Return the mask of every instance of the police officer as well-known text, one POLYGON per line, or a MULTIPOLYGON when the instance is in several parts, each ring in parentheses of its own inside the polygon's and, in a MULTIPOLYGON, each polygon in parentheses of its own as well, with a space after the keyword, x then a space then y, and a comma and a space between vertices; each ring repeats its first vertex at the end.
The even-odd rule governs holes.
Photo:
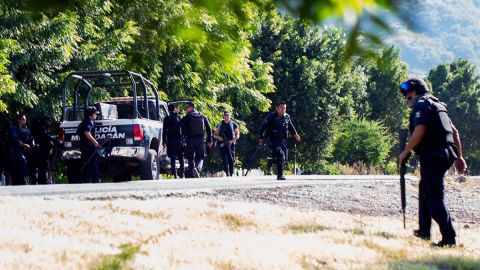
POLYGON ((193 102, 188 102, 184 108, 187 112, 186 116, 182 118, 181 123, 183 130, 183 134, 186 139, 186 149, 185 153, 187 157, 189 166, 188 168, 189 176, 190 177, 198 178, 203 165, 203 161, 206 155, 205 146, 205 131, 207 134, 207 139, 208 147, 211 147, 213 143, 212 138, 212 132, 210 124, 207 118, 201 113, 196 110, 193 102))
POLYGON ((432 245, 442 247, 456 245, 456 235, 449 212, 445 204, 444 183, 444 176, 446 172, 454 162, 457 169, 461 174, 467 167, 463 157, 459 133, 452 123, 447 114, 446 105, 433 96, 428 94, 429 90, 425 82, 421 78, 414 77, 401 84, 400 91, 404 95, 411 110, 409 126, 411 137, 404 151, 400 154, 399 159, 401 165, 412 149, 419 157, 421 178, 419 188, 419 229, 414 231, 415 236, 426 240, 430 239, 431 220, 432 218, 439 224, 442 240, 432 245))
POLYGON ((184 154, 185 148, 183 144, 182 130, 180 123, 180 117, 178 113, 178 107, 177 109, 173 103, 168 105, 169 114, 170 115, 166 116, 163 122, 164 129, 163 130, 163 147, 167 150, 167 154, 170 159, 171 163, 171 172, 174 177, 184 178, 184 154), (180 165, 180 169, 177 175, 176 164, 176 159, 178 158, 180 165))
POLYGON ((265 134, 270 137, 271 143, 271 148, 273 161, 277 164, 277 180, 285 180, 283 173, 285 163, 288 157, 287 140, 288 130, 292 133, 296 141, 300 143, 301 139, 291 121, 290 116, 286 112, 287 107, 285 102, 279 102, 276 106, 276 111, 268 115, 262 124, 260 130, 259 145, 263 145, 265 134))
POLYGON ((49 162, 52 151, 54 147, 54 143, 55 139, 51 134, 49 130, 52 122, 51 118, 48 116, 44 116, 33 126, 32 131, 35 142, 39 144, 38 155, 38 159, 36 163, 38 167, 38 184, 48 184, 48 174, 49 162))
POLYGON ((82 174, 84 179, 84 183, 100 183, 99 174, 99 155, 96 150, 100 147, 100 144, 96 141, 95 136, 95 121, 99 112, 94 107, 90 107, 85 110, 85 118, 80 124, 77 129, 77 133, 80 137, 80 143, 81 157, 83 164, 83 169, 82 174))
POLYGON ((231 113, 225 110, 223 118, 220 122, 214 133, 214 137, 218 140, 219 144, 220 152, 222 158, 224 170, 227 176, 233 176, 234 169, 235 153, 235 146, 239 137, 239 133, 238 124, 231 120, 231 113))
POLYGON ((31 149, 34 144, 34 140, 32 135, 30 131, 26 125, 27 120, 25 114, 19 114, 17 117, 17 123, 11 127, 10 134, 9 133, 11 145, 12 163, 11 171, 12 177, 12 185, 27 185, 25 178, 27 170, 27 160, 26 155, 31 149))

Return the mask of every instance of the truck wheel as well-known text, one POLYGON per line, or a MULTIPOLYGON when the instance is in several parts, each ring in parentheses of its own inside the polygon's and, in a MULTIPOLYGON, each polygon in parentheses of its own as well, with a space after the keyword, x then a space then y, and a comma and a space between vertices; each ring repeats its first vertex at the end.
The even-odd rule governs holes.
POLYGON ((140 179, 143 180, 158 180, 159 176, 159 170, 157 154, 156 150, 150 149, 146 160, 141 163, 140 170, 140 179))
POLYGON ((82 163, 80 160, 68 160, 70 161, 65 161, 66 165, 66 172, 69 184, 81 183, 83 182, 82 173, 80 171, 82 163))

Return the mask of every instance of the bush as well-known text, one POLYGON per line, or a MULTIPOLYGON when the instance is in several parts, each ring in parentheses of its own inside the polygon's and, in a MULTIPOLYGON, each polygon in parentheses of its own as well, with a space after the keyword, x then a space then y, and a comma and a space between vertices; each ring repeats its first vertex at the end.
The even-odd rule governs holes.
POLYGON ((360 119, 353 119, 343 123, 340 127, 339 132, 334 141, 334 149, 332 154, 334 161, 335 161, 352 166, 356 163, 361 162, 364 164, 370 164, 375 167, 383 167, 389 152, 392 146, 392 141, 388 135, 386 129, 379 123, 375 121, 371 121, 360 119))

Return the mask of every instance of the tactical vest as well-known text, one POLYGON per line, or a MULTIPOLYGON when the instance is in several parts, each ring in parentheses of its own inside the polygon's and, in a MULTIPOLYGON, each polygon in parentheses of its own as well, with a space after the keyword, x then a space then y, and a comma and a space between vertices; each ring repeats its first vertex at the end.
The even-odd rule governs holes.
POLYGON ((220 127, 219 134, 223 138, 228 141, 233 139, 235 135, 234 130, 233 122, 231 120, 227 125, 222 119, 220 127))
POLYGON ((165 124, 166 124, 165 128, 167 129, 167 135, 170 136, 176 136, 180 137, 182 134, 180 123, 180 119, 178 115, 179 114, 173 113, 169 116, 168 117, 168 122, 167 120, 165 124))
POLYGON ((270 130, 269 134, 272 139, 277 140, 283 140, 287 138, 288 134, 288 125, 290 121, 290 120, 288 113, 283 116, 279 116, 275 113, 273 117, 274 117, 272 127, 270 130))
POLYGON ((189 125, 187 131, 187 136, 190 137, 203 137, 205 133, 205 127, 204 118, 203 114, 202 114, 198 112, 194 112, 190 114, 189 125))
MULTIPOLYGON (((429 121, 423 138, 419 144, 414 148, 415 152, 420 153, 434 149, 446 147, 450 145, 454 145, 453 132, 451 121, 447 113, 446 107, 441 103, 437 99, 430 96, 424 96, 419 99, 424 99, 431 108, 431 113, 429 121)), ((411 124, 410 129, 413 133, 413 121, 414 117, 412 111, 411 120, 411 124)))

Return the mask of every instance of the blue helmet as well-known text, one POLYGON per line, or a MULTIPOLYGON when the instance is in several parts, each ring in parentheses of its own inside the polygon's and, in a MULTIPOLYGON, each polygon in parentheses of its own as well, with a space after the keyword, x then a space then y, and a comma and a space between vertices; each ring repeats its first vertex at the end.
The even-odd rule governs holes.
POLYGON ((405 95, 407 92, 414 91, 416 92, 416 95, 423 95, 430 91, 429 90, 428 87, 426 83, 423 79, 417 77, 413 77, 408 80, 400 84, 400 92, 405 95))

